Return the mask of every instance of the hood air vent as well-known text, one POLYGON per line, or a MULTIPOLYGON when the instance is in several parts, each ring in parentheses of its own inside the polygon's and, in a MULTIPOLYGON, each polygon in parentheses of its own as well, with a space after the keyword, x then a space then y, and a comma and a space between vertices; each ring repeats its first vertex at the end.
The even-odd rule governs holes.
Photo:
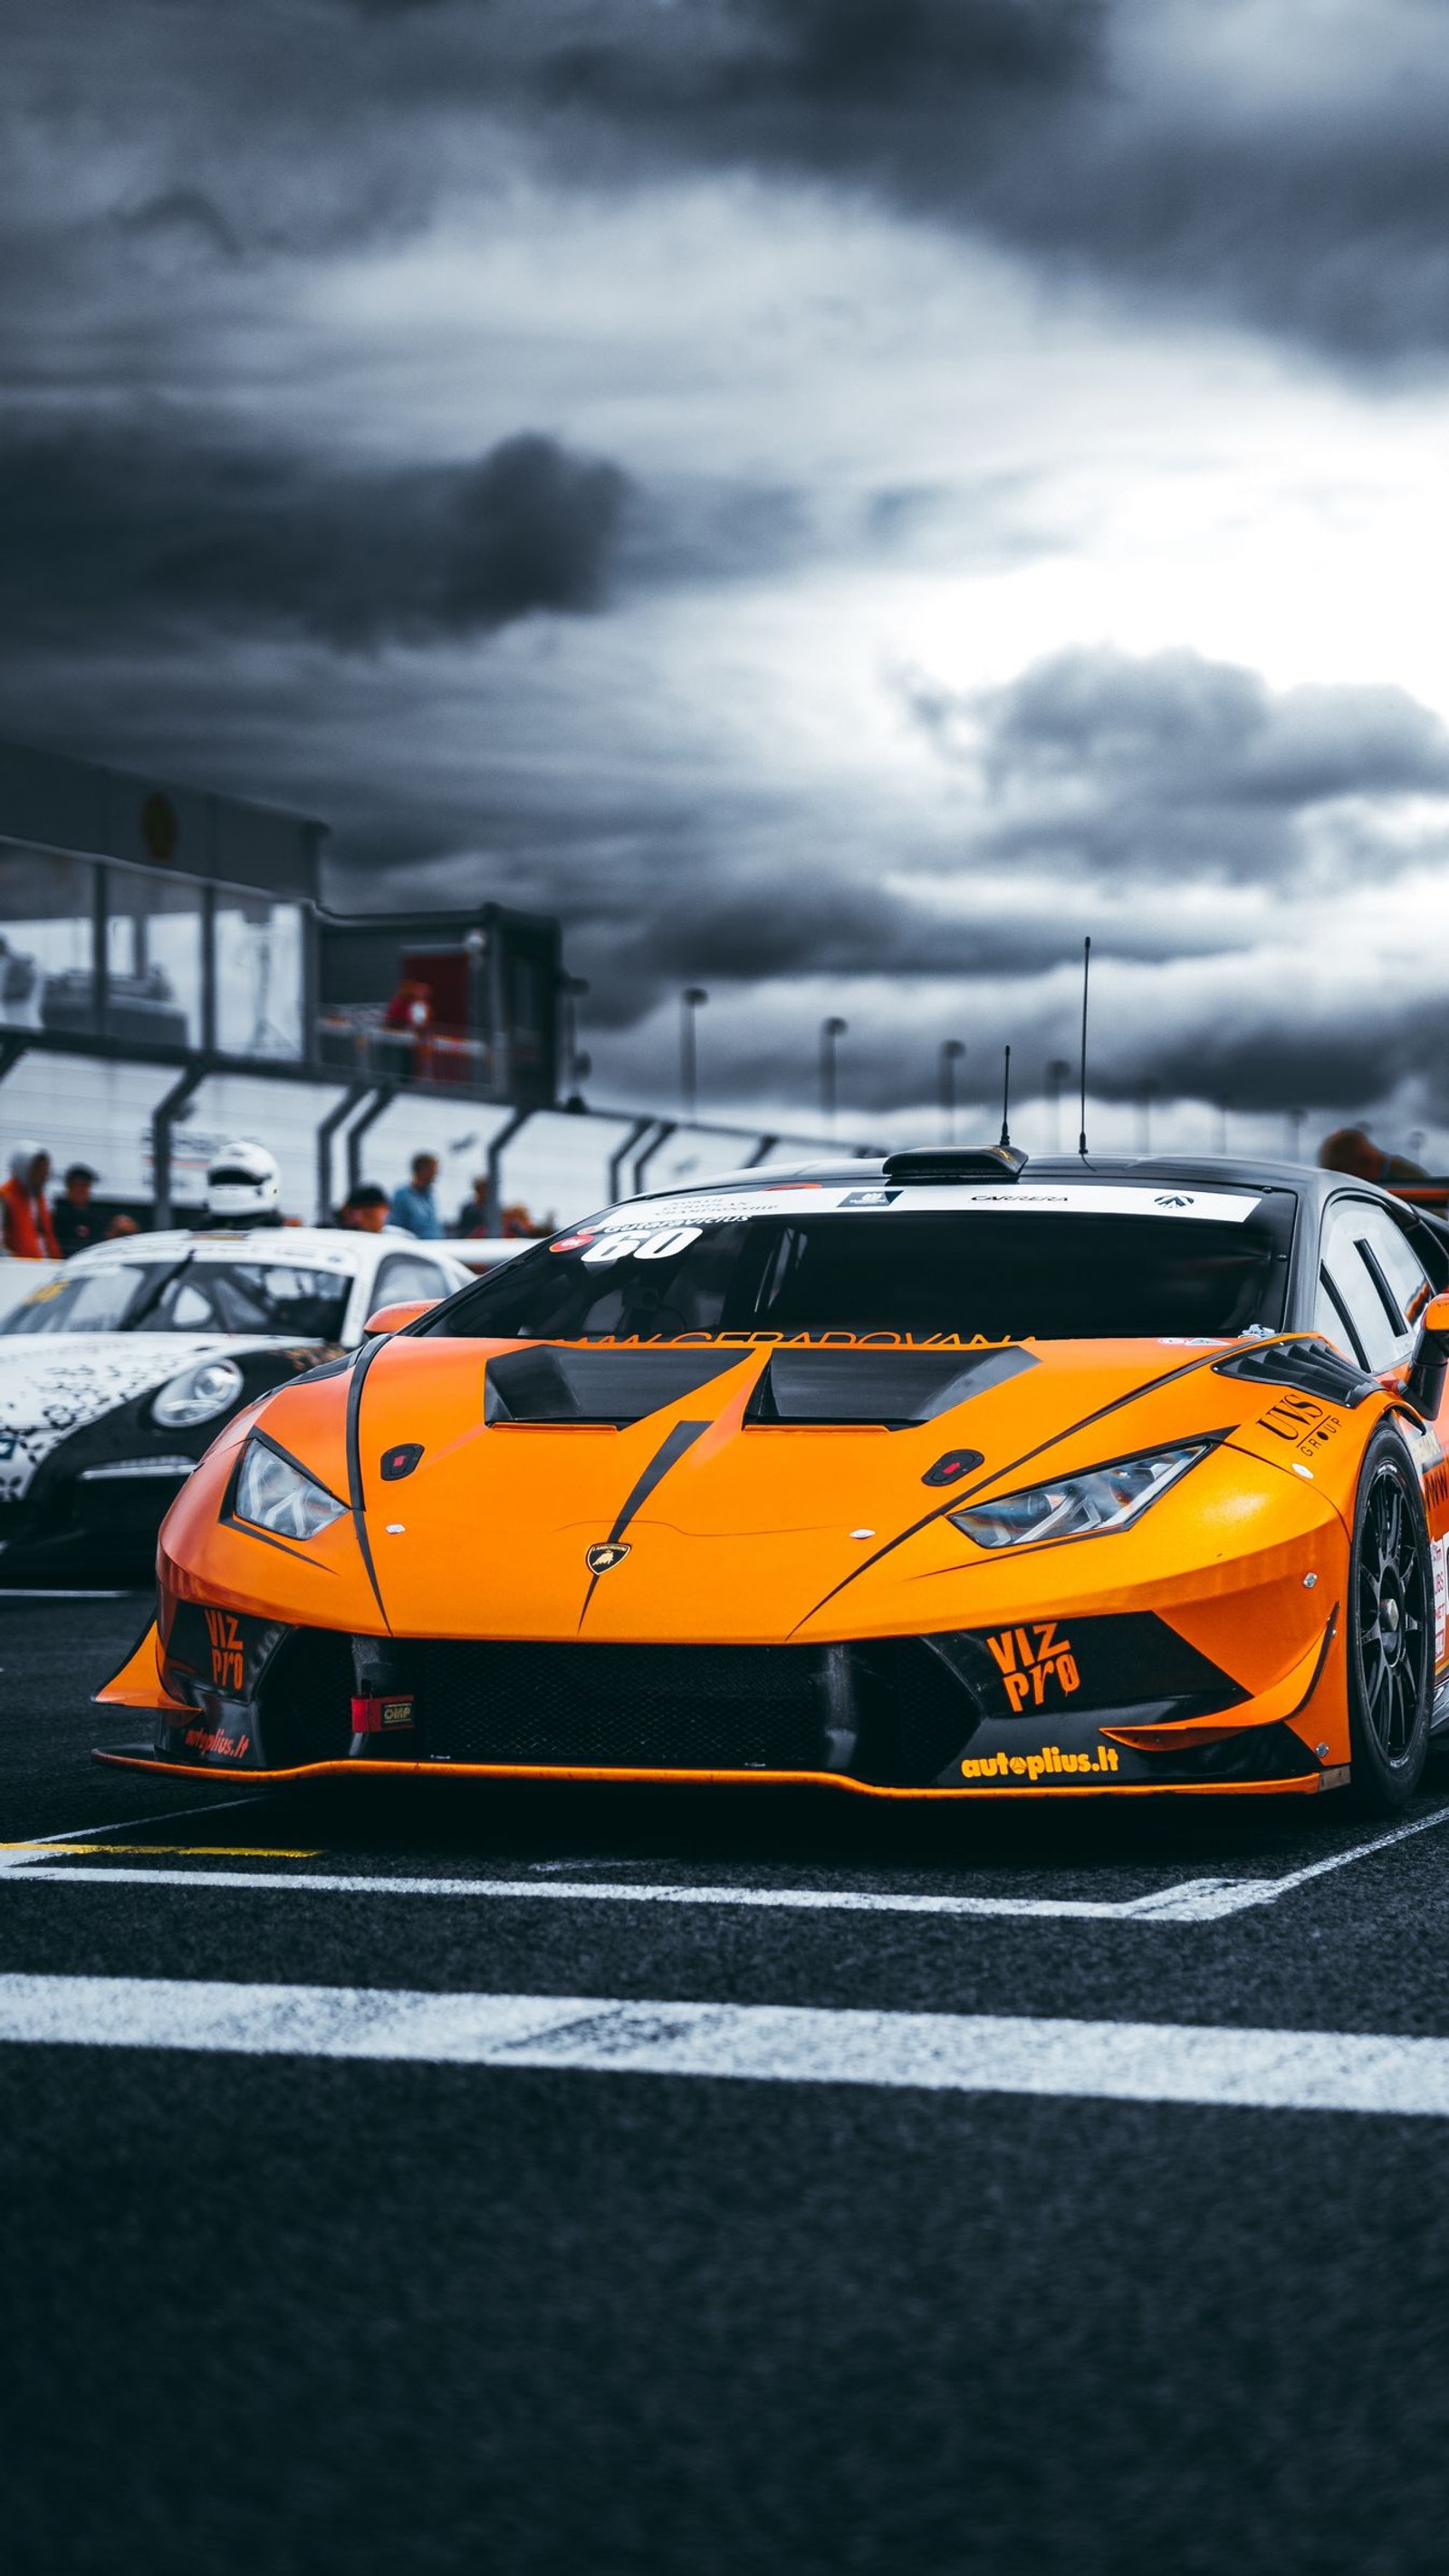
POLYGON ((1017 1346, 971 1353, 956 1351, 920 1352, 883 1347, 864 1349, 790 1349, 774 1351, 753 1393, 744 1420, 753 1424, 844 1426, 863 1425, 902 1429, 923 1423, 1037 1365, 1034 1356, 1017 1346))
POLYGON ((539 1344, 491 1359, 486 1367, 484 1411, 485 1424, 590 1423, 622 1427, 685 1398, 741 1363, 745 1350, 721 1351, 702 1347, 639 1349, 595 1348, 539 1344))

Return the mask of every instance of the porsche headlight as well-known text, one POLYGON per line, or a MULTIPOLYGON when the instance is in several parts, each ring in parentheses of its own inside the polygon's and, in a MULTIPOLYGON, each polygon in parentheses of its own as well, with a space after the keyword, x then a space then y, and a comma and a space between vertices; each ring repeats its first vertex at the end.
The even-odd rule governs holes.
POLYGON ((158 1391, 151 1406, 152 1421, 164 1428, 178 1429, 208 1421, 233 1407, 243 1389, 243 1372, 233 1359, 215 1357, 179 1374, 158 1391))
POLYGON ((312 1538, 346 1513, 347 1506, 336 1499, 329 1491, 260 1440, 252 1439, 246 1447, 236 1486, 233 1507, 236 1517, 282 1537, 304 1540, 312 1538))
POLYGON ((1106 1533, 1128 1527, 1214 1445, 1203 1441, 1158 1450, 1022 1490, 948 1515, 953 1524, 980 1546, 989 1548, 1106 1533))

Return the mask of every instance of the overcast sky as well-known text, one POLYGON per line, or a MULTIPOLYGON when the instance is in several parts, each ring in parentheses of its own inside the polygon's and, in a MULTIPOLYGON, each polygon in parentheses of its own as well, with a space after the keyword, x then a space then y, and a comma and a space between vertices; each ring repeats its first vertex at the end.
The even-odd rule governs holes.
POLYGON ((994 1093, 1005 1039, 1025 1093, 1073 1046, 1081 936, 1097 955, 1096 1083, 1125 1142, 1142 1082, 1159 1085, 1158 1135, 1204 1144, 1222 1097, 1243 1140, 1357 1112, 1449 1159, 1449 53, 1442 0, 246 0, 10 0, 0 101, 0 732, 305 807, 334 824, 335 894, 364 902, 494 896, 563 913, 600 1098, 671 1104, 679 986, 703 982, 702 1083, 718 1109, 807 1109, 822 1015, 841 1014, 842 1126, 931 1134, 939 1043, 965 1041, 964 1088, 994 1093))

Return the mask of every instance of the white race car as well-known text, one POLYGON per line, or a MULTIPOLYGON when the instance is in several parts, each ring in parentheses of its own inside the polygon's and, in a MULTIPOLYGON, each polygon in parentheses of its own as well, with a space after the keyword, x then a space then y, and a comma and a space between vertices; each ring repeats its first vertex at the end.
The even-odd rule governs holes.
POLYGON ((446 1296, 474 1275, 449 1250, 399 1234, 263 1227, 140 1235, 79 1253, 0 1319, 0 1544, 6 1555, 5 1574, 84 1561, 133 1564, 151 1553, 164 1511, 224 1423, 251 1400, 361 1340, 366 1317, 385 1304, 446 1296))

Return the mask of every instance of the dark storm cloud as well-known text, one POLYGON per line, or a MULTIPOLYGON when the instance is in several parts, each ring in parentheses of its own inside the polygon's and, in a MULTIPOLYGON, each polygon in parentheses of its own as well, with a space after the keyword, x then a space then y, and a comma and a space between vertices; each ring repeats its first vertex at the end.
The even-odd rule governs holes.
POLYGON ((1439 10, 1400 0, 1346 9, 1153 0, 581 0, 263 0, 228 14, 195 0, 135 0, 123 11, 74 0, 18 0, 8 35, 0 192, 30 253, 46 230, 103 264, 115 225, 151 230, 217 259, 346 245, 426 223, 439 200, 495 187, 529 148, 558 183, 634 193, 648 177, 709 168, 820 182, 1003 245, 1053 273, 1091 277, 1168 307, 1195 302, 1305 340, 1356 364, 1449 347, 1449 53, 1439 10), (95 149, 108 106, 125 152, 95 149))
POLYGON ((1432 712, 1395 686, 1311 686, 1274 693, 1258 673, 1181 650, 1139 658, 1104 647, 1071 649, 1034 666, 1008 687, 965 700, 917 676, 899 684, 911 717, 948 763, 960 765, 980 789, 976 840, 981 854, 1105 876, 1309 884, 1361 865, 1371 842, 1380 871, 1393 870, 1412 855, 1373 830, 1376 800, 1449 795, 1449 732, 1432 712), (1338 834, 1308 827, 1332 823, 1332 807, 1346 808, 1338 834))
POLYGON ((537 433, 509 438, 469 465, 379 470, 290 455, 217 448, 188 425, 163 417, 121 433, 72 430, 0 441, 0 598, 9 619, 31 630, 123 622, 132 635, 150 625, 189 623, 222 635, 244 628, 297 629, 345 650, 482 633, 538 611, 581 612, 598 606, 621 523, 628 484, 611 463, 577 458, 537 433))
POLYGON ((976 231, 1061 272, 1097 276, 1157 301, 1200 301, 1363 363, 1446 346, 1449 336, 1449 163, 1442 146, 1449 68, 1439 13, 1409 0, 1379 0, 1356 15, 1300 9, 1128 5, 1130 0, 710 0, 664 8, 654 0, 433 0, 338 0, 381 41, 406 38, 413 95, 446 78, 451 95, 528 122, 537 142, 586 177, 636 185, 642 167, 716 166, 813 178, 870 193, 908 215, 976 231))

